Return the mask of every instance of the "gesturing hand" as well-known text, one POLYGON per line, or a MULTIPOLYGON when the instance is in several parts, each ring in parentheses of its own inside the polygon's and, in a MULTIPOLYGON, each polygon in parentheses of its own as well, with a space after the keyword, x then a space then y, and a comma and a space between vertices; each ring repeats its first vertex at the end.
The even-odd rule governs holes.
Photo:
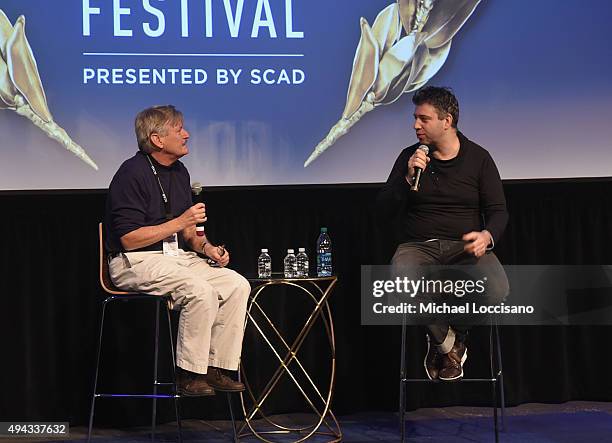
POLYGON ((206 215, 205 206, 203 203, 197 203, 191 207, 186 210, 180 217, 183 223, 184 227, 194 226, 199 223, 204 223, 207 219, 206 215))

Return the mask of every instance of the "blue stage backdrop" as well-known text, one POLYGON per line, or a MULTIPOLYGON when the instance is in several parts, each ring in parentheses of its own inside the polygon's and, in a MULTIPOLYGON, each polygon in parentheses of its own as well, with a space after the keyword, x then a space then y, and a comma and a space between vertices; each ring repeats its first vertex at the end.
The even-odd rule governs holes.
POLYGON ((190 153, 184 160, 193 178, 207 185, 242 185, 383 182, 401 148, 415 142, 410 89, 426 84, 452 86, 461 103, 459 129, 491 152, 504 179, 601 176, 612 176, 612 152, 609 134, 612 97, 610 28, 612 3, 606 0, 570 1, 546 0, 426 0, 422 2, 383 0, 74 0, 53 2, 38 0, 3 0, 0 4, 0 189, 71 189, 106 188, 117 166, 137 150, 132 123, 137 111, 155 104, 174 104, 185 113, 185 126, 191 132, 190 153), (305 168, 304 162, 339 120, 341 132, 352 126, 343 137, 329 136, 326 150, 305 168), (352 98, 353 105, 346 105, 351 77, 352 98))

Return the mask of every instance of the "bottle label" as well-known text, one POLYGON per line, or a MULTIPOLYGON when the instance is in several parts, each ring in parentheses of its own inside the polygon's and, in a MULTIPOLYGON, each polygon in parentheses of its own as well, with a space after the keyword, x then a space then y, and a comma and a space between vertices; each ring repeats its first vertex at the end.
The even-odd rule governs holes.
POLYGON ((320 277, 326 277, 332 275, 332 258, 331 253, 319 253, 317 256, 317 275, 320 277))

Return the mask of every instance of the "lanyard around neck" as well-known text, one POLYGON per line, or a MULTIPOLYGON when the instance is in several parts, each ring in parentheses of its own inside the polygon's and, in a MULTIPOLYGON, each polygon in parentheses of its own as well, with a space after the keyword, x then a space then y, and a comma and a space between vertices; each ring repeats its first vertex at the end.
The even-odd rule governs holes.
POLYGON ((165 212, 165 216, 167 220, 171 220, 173 218, 170 207, 169 201, 162 185, 155 167, 148 153, 146 156, 148 160, 154 175, 157 180, 164 204, 165 212))

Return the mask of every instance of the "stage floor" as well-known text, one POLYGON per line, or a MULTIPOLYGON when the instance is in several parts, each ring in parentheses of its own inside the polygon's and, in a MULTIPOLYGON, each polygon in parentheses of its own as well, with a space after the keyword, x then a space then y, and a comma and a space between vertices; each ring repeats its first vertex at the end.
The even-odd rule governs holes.
MULTIPOLYGON (((612 403, 574 401, 562 404, 526 404, 506 409, 505 431, 500 432, 500 442, 523 443, 540 442, 583 443, 612 441, 612 403)), ((408 442, 429 442, 494 442, 492 408, 454 407, 421 409, 407 413, 406 429, 408 442)), ((398 414, 381 412, 370 412, 339 417, 345 442, 399 442, 398 414)), ((183 440, 187 442, 232 442, 230 421, 218 421, 206 422, 190 419, 183 421, 183 440), (220 430, 213 430, 211 424, 220 430)), ((98 443, 109 442, 151 442, 148 427, 126 429, 95 429, 94 441, 98 443)), ((158 426, 157 442, 177 442, 175 422, 158 426)), ((274 416, 278 422, 291 426, 309 422, 309 416, 302 414, 274 416)), ((86 441, 86 430, 83 426, 70 429, 70 439, 52 441, 86 441)), ((257 442, 254 436, 240 439, 245 442, 257 442)), ((323 437, 317 437, 308 441, 320 442, 329 441, 323 437)), ((283 442, 292 440, 277 437, 274 441, 283 442)), ((41 440, 18 439, 20 442, 41 440)), ((10 440, 0 439, 2 443, 10 440)))

